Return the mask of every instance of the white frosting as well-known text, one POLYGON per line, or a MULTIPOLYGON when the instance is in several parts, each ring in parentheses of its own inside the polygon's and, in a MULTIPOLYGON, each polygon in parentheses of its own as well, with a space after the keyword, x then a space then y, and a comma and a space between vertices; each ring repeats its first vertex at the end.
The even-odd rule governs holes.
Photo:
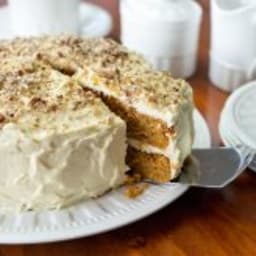
POLYGON ((100 125, 84 128, 68 134, 53 135, 38 141, 28 136, 15 124, 7 124, 0 133, 0 206, 3 211, 13 210, 42 209, 54 209, 69 205, 80 200, 100 195, 106 191, 123 183, 125 179, 125 172, 127 168, 124 163, 126 148, 125 138, 126 128, 123 122, 117 119, 111 126, 105 125, 100 125))
MULTIPOLYGON (((127 95, 123 94, 118 95, 115 91, 111 91, 108 86, 102 83, 100 84, 95 84, 94 77, 97 76, 95 72, 87 68, 86 72, 80 69, 75 75, 74 78, 78 80, 78 82, 94 91, 102 92, 106 95, 111 95, 109 96, 117 97, 120 101, 125 103, 125 105, 129 105, 134 108, 139 112, 157 119, 163 120, 168 125, 166 126, 171 127, 176 124, 179 120, 181 116, 185 115, 193 110, 194 106, 193 105, 193 95, 192 90, 190 86, 184 86, 178 97, 184 96, 186 100, 185 104, 180 104, 177 108, 170 106, 158 108, 157 106, 153 106, 148 103, 148 97, 140 97, 134 98, 132 104, 128 103, 131 101, 127 95)), ((193 121, 189 124, 193 126, 193 121)), ((130 85, 131 87, 134 85, 130 85)))
POLYGON ((1 63, 1 71, 6 78, 0 89, 0 207, 1 211, 54 209, 70 205, 80 200, 98 196, 106 191, 124 183, 127 168, 125 164, 126 148, 126 124, 108 109, 103 102, 90 92, 86 92, 70 78, 50 69, 38 67, 29 59, 19 63, 19 59, 14 59, 1 63), (31 72, 16 72, 22 67, 31 72))

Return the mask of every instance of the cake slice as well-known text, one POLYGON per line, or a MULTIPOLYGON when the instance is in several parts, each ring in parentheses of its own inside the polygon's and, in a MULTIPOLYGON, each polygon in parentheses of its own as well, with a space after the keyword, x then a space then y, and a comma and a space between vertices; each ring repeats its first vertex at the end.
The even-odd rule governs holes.
POLYGON ((99 95, 109 108, 123 119, 127 124, 128 142, 129 146, 127 156, 127 163, 132 170, 141 174, 143 178, 148 178, 160 182, 166 182, 178 176, 185 160, 190 154, 193 141, 193 97, 191 87, 184 81, 180 79, 174 79, 167 73, 155 71, 140 56, 128 51, 127 49, 110 40, 92 39, 80 43, 78 48, 82 52, 77 55, 83 59, 76 58, 80 64, 80 68, 76 71, 74 76, 83 87, 94 92, 99 95))
POLYGON ((130 168, 144 178, 149 178, 161 182, 166 182, 178 176, 185 160, 190 154, 193 141, 193 99, 192 90, 186 82, 180 79, 174 79, 168 73, 154 71, 148 63, 139 55, 130 51, 124 47, 109 39, 85 39, 64 36, 62 37, 47 37, 28 39, 20 39, 4 44, 0 48, 0 56, 5 54, 23 56, 34 56, 39 60, 57 70, 73 78, 87 90, 91 91, 100 97, 111 110, 122 118, 127 123, 128 148, 126 160, 130 168))
POLYGON ((126 122, 128 141, 127 163, 131 169, 137 173, 140 173, 143 178, 148 178, 160 182, 166 182, 178 176, 185 160, 190 154, 193 141, 193 107, 192 92, 187 83, 182 80, 175 80, 167 74, 151 70, 137 73, 133 71, 131 75, 127 72, 121 75, 118 73, 104 73, 89 69, 82 69, 74 75, 78 81, 86 88, 96 93, 106 104, 109 108, 126 122))
POLYGON ((21 210, 54 209, 70 205, 80 200, 98 196, 108 190, 123 184, 126 178, 127 167, 125 163, 126 147, 126 124, 106 107, 104 103, 91 92, 86 91, 71 78, 64 75, 32 57, 26 56, 13 56, 5 57, 0 58, 0 204, 1 210, 21 210))

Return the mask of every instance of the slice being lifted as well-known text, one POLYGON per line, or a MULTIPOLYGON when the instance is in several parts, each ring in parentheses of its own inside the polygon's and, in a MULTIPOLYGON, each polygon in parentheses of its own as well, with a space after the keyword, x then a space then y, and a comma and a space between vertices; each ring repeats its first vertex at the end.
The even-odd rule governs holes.
POLYGON ((127 72, 122 76, 118 71, 115 73, 103 74, 94 70, 87 70, 83 69, 75 75, 77 79, 85 88, 93 91, 102 98, 112 111, 121 117, 127 123, 128 141, 129 145, 127 157, 127 163, 135 172, 139 172, 143 178, 149 178, 161 182, 166 182, 176 177, 181 170, 184 160, 190 155, 193 138, 193 123, 192 116, 193 112, 192 95, 190 87, 184 81, 172 79, 168 74, 152 71, 147 71, 135 73, 133 69, 132 75, 127 72))

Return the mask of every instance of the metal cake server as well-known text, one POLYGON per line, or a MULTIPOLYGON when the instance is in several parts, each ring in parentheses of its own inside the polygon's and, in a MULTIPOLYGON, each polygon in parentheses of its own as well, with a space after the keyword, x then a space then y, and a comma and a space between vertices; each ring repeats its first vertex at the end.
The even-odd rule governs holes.
MULTIPOLYGON (((251 149, 242 145, 238 145, 234 148, 229 148, 225 147, 206 149, 193 149, 191 159, 185 164, 184 169, 179 177, 172 181, 162 185, 169 185, 175 183, 183 184, 191 186, 207 188, 223 188, 237 178, 249 165, 253 159, 255 152, 251 149)), ((159 184, 149 180, 145 180, 146 183, 155 184, 159 184)))

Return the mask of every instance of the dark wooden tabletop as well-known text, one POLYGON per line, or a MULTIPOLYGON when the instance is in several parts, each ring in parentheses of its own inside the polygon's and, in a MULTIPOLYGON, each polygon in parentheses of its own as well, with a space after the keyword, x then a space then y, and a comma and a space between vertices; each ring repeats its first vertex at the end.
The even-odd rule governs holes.
MULTIPOLYGON (((0 255, 17 256, 42 256, 46 255, 55 256, 81 255, 88 256, 108 256, 117 255, 128 256, 156 255, 160 256, 211 255, 219 256, 240 255, 256 255, 256 175, 248 170, 238 179, 226 188, 221 190, 191 189, 174 203, 155 214, 143 220, 123 228, 100 235, 82 239, 66 242, 36 245, 0 246, 0 255)), ((189 80, 194 89, 196 105, 207 121, 211 132, 213 145, 219 145, 221 142, 218 131, 218 125, 220 112, 228 95, 212 85, 207 78, 208 66, 209 34, 209 5, 208 0, 200 0, 204 10, 199 56, 199 67, 195 75, 189 80)), ((119 33, 118 0, 92 0, 92 2, 102 5, 112 13, 115 23, 111 36, 118 40, 119 33)))

